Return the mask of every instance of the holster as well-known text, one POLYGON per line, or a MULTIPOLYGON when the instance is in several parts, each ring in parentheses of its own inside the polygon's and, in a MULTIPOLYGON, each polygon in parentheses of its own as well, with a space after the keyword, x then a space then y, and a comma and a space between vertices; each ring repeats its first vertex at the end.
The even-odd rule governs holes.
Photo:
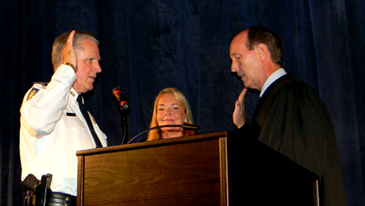
POLYGON ((52 174, 47 174, 42 176, 41 180, 38 180, 33 174, 29 174, 21 183, 21 184, 26 191, 25 201, 25 205, 28 206, 46 206, 47 195, 52 192, 50 188, 51 183, 52 179, 52 174))

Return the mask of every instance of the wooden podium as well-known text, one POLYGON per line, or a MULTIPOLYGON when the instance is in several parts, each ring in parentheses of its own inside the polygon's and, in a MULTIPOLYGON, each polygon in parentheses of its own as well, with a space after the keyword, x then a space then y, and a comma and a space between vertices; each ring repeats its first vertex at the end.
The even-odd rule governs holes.
POLYGON ((270 203, 282 202, 282 198, 288 196, 294 190, 296 195, 295 199, 301 198, 298 202, 306 204, 292 204, 296 205, 305 205, 309 202, 315 204, 318 192, 315 185, 317 177, 294 163, 294 169, 278 168, 292 162, 279 154, 279 158, 284 158, 284 162, 272 162, 276 152, 258 142, 259 146, 270 152, 255 151, 262 148, 246 145, 244 151, 237 143, 227 138, 227 131, 207 134, 190 136, 178 138, 125 145, 81 151, 77 152, 78 160, 78 186, 77 205, 81 206, 116 205, 172 205, 176 206, 183 205, 207 205, 211 206, 218 205, 243 205, 247 200, 247 205, 251 205, 248 200, 258 197, 265 197, 267 191, 275 200, 270 203), (272 178, 281 178, 279 187, 277 180, 270 182, 272 178), (261 159, 268 159, 272 164, 267 164, 261 159), (262 178, 263 169, 269 174, 262 178), (281 190, 277 195, 275 190, 281 190), (263 157, 270 154, 270 158, 263 157), (272 184, 266 188, 265 184, 272 184), (258 152, 263 155, 254 155, 258 152), (284 170, 285 174, 279 174, 284 170), (292 173, 292 177, 286 178, 292 173), (290 182, 289 186, 284 182, 290 182), (290 188, 282 190, 286 186, 290 188), (298 186, 299 190, 294 188, 298 186))

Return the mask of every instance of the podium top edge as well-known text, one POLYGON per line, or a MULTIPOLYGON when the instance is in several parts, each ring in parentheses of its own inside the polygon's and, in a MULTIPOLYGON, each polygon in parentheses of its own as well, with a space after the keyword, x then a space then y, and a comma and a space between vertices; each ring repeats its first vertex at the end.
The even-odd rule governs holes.
POLYGON ((99 148, 84 150, 77 151, 76 154, 78 156, 91 155, 100 153, 104 153, 120 151, 141 148, 159 146, 189 142, 195 141, 199 141, 211 139, 218 139, 223 137, 227 137, 228 132, 226 131, 220 131, 222 132, 217 132, 187 136, 175 138, 160 140, 151 141, 147 142, 136 143, 124 145, 118 145, 100 148, 99 148))

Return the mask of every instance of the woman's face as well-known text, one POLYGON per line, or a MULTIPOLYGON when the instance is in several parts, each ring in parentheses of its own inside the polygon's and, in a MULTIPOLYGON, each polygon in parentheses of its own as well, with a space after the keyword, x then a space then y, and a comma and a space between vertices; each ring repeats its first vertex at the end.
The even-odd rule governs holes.
MULTIPOLYGON (((184 123, 185 119, 185 112, 181 103, 177 100, 173 94, 164 93, 159 99, 157 103, 157 118, 158 126, 169 125, 181 125, 184 123)), ((163 131, 178 130, 182 130, 182 128, 180 127, 164 127, 160 129, 163 131)))

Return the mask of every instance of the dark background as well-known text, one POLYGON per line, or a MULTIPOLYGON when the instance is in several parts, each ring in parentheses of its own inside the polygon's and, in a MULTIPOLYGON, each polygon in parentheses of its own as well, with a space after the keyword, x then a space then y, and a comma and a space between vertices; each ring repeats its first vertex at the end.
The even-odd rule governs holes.
MULTIPOLYGON (((20 186, 19 133, 19 111, 24 94, 36 81, 48 82, 53 74, 51 63, 51 47, 55 38, 62 33, 72 29, 93 32, 100 39, 101 66, 103 71, 96 83, 94 91, 88 94, 86 104, 101 128, 108 137, 109 145, 119 145, 122 135, 121 122, 117 106, 112 97, 111 90, 114 86, 121 86, 130 103, 131 113, 129 119, 129 138, 149 127, 154 98, 160 90, 166 87, 174 87, 183 92, 189 100, 195 123, 201 125, 200 133, 206 133, 234 129, 231 117, 234 107, 234 103, 242 88, 242 84, 230 71, 229 45, 233 35, 249 26, 258 25, 268 27, 275 31, 284 43, 284 60, 283 67, 289 72, 296 74, 315 89, 323 99, 327 106, 335 126, 345 185, 348 205, 365 205, 364 164, 365 158, 365 137, 362 130, 365 126, 364 98, 365 94, 363 81, 365 58, 364 54, 365 4, 362 0, 169 0, 93 0, 58 0, 1 0, 0 5, 0 97, 0 166, 1 174, 0 183, 1 205, 22 205, 22 195, 20 186)), ((257 100, 258 93, 250 93, 247 98, 248 117, 251 117, 257 100)))

